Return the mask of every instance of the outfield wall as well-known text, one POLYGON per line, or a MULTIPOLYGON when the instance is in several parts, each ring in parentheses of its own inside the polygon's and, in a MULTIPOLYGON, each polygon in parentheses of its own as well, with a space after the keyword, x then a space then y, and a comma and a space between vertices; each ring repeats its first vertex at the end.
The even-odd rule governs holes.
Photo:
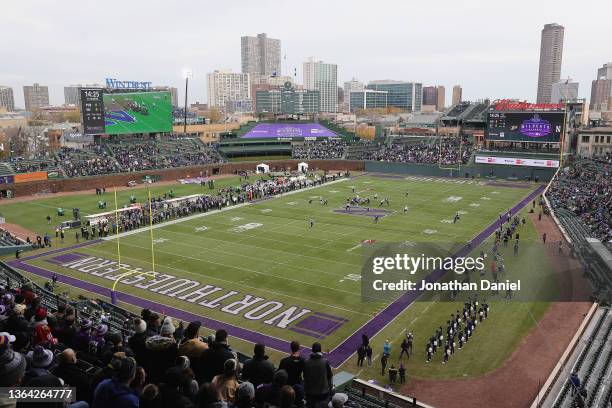
MULTIPOLYGON (((53 179, 42 181, 23 182, 18 184, 4 185, 2 187, 13 191, 15 197, 44 193, 51 193, 77 191, 118 186, 126 186, 129 181, 133 180, 140 183, 143 177, 149 175, 160 175, 160 181, 174 181, 184 178, 193 178, 203 175, 229 175, 234 174, 238 171, 255 171, 255 166, 263 161, 257 162, 238 162, 199 166, 127 173, 77 178, 53 179)), ((284 169, 297 170, 297 164, 304 161, 309 164, 311 170, 364 171, 364 162, 347 160, 271 160, 262 162, 270 165, 270 171, 280 171, 284 169)))
POLYGON ((473 177, 477 178, 492 177, 503 179, 512 179, 525 180, 529 178, 533 180, 536 176, 542 182, 547 182, 551 180, 557 169, 555 168, 541 168, 499 165, 479 164, 466 165, 452 169, 446 168, 441 168, 437 165, 425 164, 410 164, 371 161, 365 161, 365 172, 371 172, 382 173, 405 174, 436 177, 473 177))

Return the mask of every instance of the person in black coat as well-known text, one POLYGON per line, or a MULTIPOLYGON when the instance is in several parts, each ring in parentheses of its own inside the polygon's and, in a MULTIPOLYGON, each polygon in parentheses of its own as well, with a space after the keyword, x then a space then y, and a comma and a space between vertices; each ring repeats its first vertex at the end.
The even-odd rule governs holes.
POLYGON ((254 346, 254 354, 253 358, 246 361, 242 371, 242 380, 251 382, 256 389, 261 384, 271 383, 274 375, 275 369, 274 365, 268 360, 268 356, 265 353, 265 346, 259 343, 254 346))
POLYGON ((296 341, 291 341, 291 355, 286 357, 281 360, 279 366, 279 370, 282 369, 287 372, 288 376, 287 384, 293 386, 297 384, 301 384, 303 381, 302 377, 303 373, 305 360, 300 354, 300 344, 296 341))
POLYGON ((137 362, 143 365, 146 355, 146 350, 145 343, 148 336, 146 332, 147 326, 144 320, 139 318, 135 318, 133 322, 133 326, 136 333, 130 337, 128 341, 128 346, 132 351, 137 362))
POLYGON ((199 366, 197 370, 194 370, 198 376, 196 379, 199 384, 210 383, 215 376, 223 373, 225 361, 236 358, 236 356, 227 343, 227 332, 221 328, 215 334, 215 340, 210 345, 208 349, 203 352, 201 357, 198 362, 199 366))
POLYGON ((62 379, 64 383, 76 388, 76 401, 89 401, 93 391, 91 388, 91 377, 84 372, 84 370, 77 365, 77 359, 76 354, 73 349, 68 348, 57 356, 58 365, 54 368, 53 373, 56 376, 62 379))

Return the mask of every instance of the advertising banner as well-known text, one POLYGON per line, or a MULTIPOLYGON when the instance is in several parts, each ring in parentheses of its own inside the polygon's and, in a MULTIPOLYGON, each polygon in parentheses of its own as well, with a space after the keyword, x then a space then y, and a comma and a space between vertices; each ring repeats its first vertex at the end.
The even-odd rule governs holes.
POLYGON ((534 167, 559 168, 559 160, 537 159, 511 158, 506 157, 484 156, 476 156, 475 161, 476 164, 497 164, 506 165, 521 166, 534 167))
POLYGON ((14 182, 17 183, 27 182, 34 181, 40 181, 47 180, 48 177, 47 172, 43 171, 38 171, 40 172, 24 173, 14 175, 14 182))

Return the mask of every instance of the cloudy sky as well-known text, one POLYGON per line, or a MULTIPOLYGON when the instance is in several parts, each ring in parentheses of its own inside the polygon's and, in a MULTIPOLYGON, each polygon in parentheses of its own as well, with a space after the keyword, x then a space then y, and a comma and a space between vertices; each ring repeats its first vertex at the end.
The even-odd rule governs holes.
POLYGON ((124 80, 152 81, 156 85, 178 86, 182 101, 183 73, 189 67, 194 73, 189 102, 206 101, 206 73, 216 69, 240 70, 240 36, 266 32, 271 37, 281 39, 284 56, 283 73, 292 73, 296 66, 298 83, 302 82, 301 64, 310 55, 338 65, 339 84, 354 77, 362 81, 391 78, 421 82, 425 85, 446 85, 448 101, 453 84, 462 84, 464 100, 502 97, 535 100, 541 27, 546 23, 555 22, 565 26, 562 78, 570 77, 580 82, 580 96, 588 98, 597 67, 612 59, 612 2, 608 0, 529 0, 496 1, 488 0, 417 0, 313 0, 303 1, 235 0, 231 1, 161 0, 96 1, 84 0, 36 0, 6 1, 2 3, 0 84, 14 87, 17 106, 23 106, 22 86, 36 82, 49 86, 52 104, 63 104, 63 86, 76 83, 102 83, 108 77, 124 80))

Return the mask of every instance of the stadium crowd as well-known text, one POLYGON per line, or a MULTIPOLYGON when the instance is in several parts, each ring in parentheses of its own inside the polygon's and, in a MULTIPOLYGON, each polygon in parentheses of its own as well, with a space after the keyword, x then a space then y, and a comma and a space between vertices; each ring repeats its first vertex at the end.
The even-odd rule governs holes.
POLYGON ((581 218, 595 236, 604 243, 612 241, 612 185, 610 181, 612 177, 612 155, 608 154, 599 158, 578 160, 569 167, 559 173, 552 183, 547 193, 553 209, 563 208, 571 211, 581 218))
POLYGON ((191 149, 182 149, 178 147, 173 151, 169 152, 162 149, 158 144, 153 141, 130 144, 109 144, 115 157, 124 171, 140 171, 145 170, 208 164, 221 162, 223 161, 218 152, 214 149, 202 146, 191 149))
POLYGON ((121 168, 115 159, 107 153, 107 152, 101 145, 93 145, 86 149, 79 149, 64 147, 60 148, 56 153, 58 159, 57 164, 63 168, 67 177, 75 177, 99 175, 120 172, 121 168))
MULTIPOLYGON (((156 197, 142 205, 135 205, 120 211, 119 222, 120 231, 128 231, 148 225, 151 221, 149 214, 149 207, 153 212, 153 224, 173 219, 185 217, 194 214, 213 210, 250 201, 264 198, 316 185, 324 182, 323 178, 308 179, 304 177, 293 178, 259 179, 251 183, 244 182, 240 187, 231 187, 219 189, 216 195, 209 195, 205 194, 177 199, 169 199, 165 197, 156 197)), ((116 232, 116 222, 111 217, 101 219, 91 224, 91 234, 86 226, 82 227, 81 234, 86 239, 98 236, 105 236, 112 232, 116 232)))
MULTIPOLYGON (((68 404, 47 402, 44 407, 98 408, 159 407, 177 408, 280 407, 284 408, 315 407, 343 408, 347 402, 347 395, 333 392, 332 371, 319 343, 314 343, 307 358, 302 357, 300 343, 291 342, 289 353, 277 367, 267 358, 265 344, 255 344, 252 358, 240 361, 238 355, 230 346, 227 332, 221 329, 207 339, 201 336, 201 322, 191 321, 186 327, 147 309, 127 320, 130 330, 122 333, 112 330, 107 316, 103 315, 94 321, 78 316, 73 305, 59 303, 56 311, 52 313, 42 306, 41 298, 28 282, 17 288, 0 287, 0 387, 59 387, 70 386, 76 388, 76 402, 68 404)), ((0 395, 1 407, 30 406, 9 400, 6 395, 0 395)))
POLYGON ((466 140, 460 140, 456 138, 448 138, 438 142, 430 143, 422 141, 416 143, 394 142, 390 144, 383 144, 377 149, 365 149, 360 159, 377 161, 411 163, 452 165, 455 164, 467 164, 472 153, 472 144, 466 140))
POLYGON ((321 141, 306 141, 302 144, 294 144, 292 148, 292 158, 297 159, 338 159, 343 157, 347 148, 347 143, 340 139, 328 139, 321 141))

